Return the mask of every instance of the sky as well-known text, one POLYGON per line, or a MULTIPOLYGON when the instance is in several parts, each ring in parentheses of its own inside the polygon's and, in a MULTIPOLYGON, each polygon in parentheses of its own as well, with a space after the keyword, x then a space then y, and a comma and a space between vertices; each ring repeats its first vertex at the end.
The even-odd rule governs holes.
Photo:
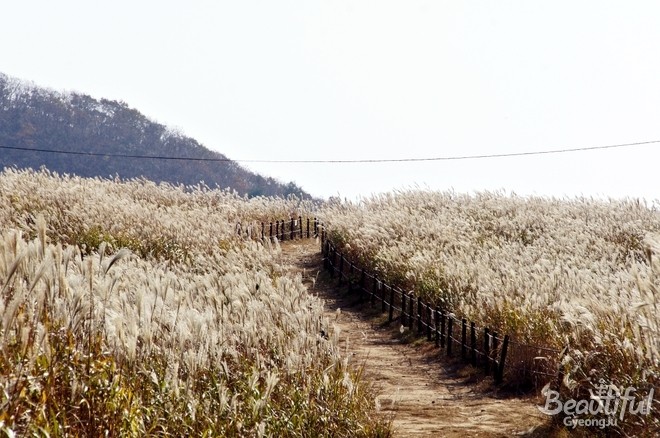
MULTIPOLYGON (((210 148, 238 160, 314 160, 399 159, 516 153, 660 141, 660 3, 653 1, 508 1, 376 0, 226 1, 118 0, 111 2, 24 0, 4 4, 0 38, 0 72, 60 91, 72 91, 125 102, 153 120, 178 130, 210 148)), ((610 149, 547 155, 484 159, 396 163, 245 163, 246 168, 286 181, 294 181, 315 196, 355 199, 383 192, 413 188, 467 192, 495 190, 522 195, 620 197, 660 200, 659 143, 610 149)))

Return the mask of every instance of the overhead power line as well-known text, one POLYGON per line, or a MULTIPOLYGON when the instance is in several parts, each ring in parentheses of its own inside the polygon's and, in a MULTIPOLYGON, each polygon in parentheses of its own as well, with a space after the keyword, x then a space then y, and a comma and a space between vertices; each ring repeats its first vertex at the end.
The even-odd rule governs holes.
POLYGON ((415 158, 381 159, 346 159, 324 160, 303 160, 288 159, 284 160, 274 159, 240 159, 218 158, 205 158, 143 155, 125 154, 116 154, 76 151, 71 151, 5 146, 0 146, 1 149, 83 156, 90 156, 117 158, 190 161, 211 162, 266 163, 305 164, 310 164, 377 163, 416 162, 449 161, 502 158, 511 157, 533 156, 579 152, 623 148, 660 143, 660 139, 649 141, 609 145, 537 151, 470 155, 437 157, 415 158))

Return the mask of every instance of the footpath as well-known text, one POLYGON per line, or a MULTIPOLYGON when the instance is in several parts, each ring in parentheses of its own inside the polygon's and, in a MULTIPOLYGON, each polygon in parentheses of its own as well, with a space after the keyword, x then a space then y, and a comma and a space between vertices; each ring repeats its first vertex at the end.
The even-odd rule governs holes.
POLYGON ((282 243, 282 265, 292 272, 300 273, 310 292, 325 300, 327 318, 340 332, 340 345, 355 366, 364 366, 363 376, 376 392, 375 404, 386 418, 391 418, 397 437, 509 437, 514 436, 537 437, 552 436, 548 424, 548 418, 537 410, 538 401, 531 398, 519 398, 509 395, 500 396, 489 387, 476 369, 472 375, 466 367, 459 368, 438 355, 431 343, 418 343, 406 332, 401 333, 396 321, 391 324, 376 314, 367 315, 353 295, 347 293, 347 288, 337 288, 335 283, 324 270, 319 245, 313 238, 282 243))

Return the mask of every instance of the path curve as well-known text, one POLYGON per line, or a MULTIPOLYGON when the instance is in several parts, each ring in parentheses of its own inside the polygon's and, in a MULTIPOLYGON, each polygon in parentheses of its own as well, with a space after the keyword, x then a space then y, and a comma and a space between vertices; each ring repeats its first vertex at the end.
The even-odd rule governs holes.
POLYGON ((356 307, 355 298, 348 295, 345 288, 337 289, 322 268, 322 260, 318 242, 308 239, 300 241, 282 243, 281 263, 289 272, 300 273, 310 293, 316 294, 325 301, 327 318, 340 330, 340 345, 350 355, 352 364, 364 365, 364 377, 374 388, 377 394, 375 402, 382 414, 392 418, 396 437, 505 437, 516 436, 539 437, 549 435, 548 419, 536 409, 537 399, 499 398, 480 389, 470 382, 470 376, 461 375, 445 360, 438 357, 430 343, 423 343, 415 347, 402 342, 401 337, 394 335, 390 324, 380 324, 378 318, 367 318, 356 307))

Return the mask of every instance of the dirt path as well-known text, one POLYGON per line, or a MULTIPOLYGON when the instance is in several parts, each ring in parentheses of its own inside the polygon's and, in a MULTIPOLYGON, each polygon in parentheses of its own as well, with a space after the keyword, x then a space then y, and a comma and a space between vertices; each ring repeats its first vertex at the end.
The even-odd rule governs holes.
POLYGON ((382 413, 392 418, 396 437, 482 437, 545 436, 547 418, 538 411, 533 400, 523 400, 515 398, 497 398, 470 382, 470 376, 461 375, 445 360, 438 358, 430 344, 425 343, 415 347, 404 343, 389 324, 381 324, 378 317, 365 317, 363 312, 358 310, 354 298, 347 296, 346 289, 337 289, 322 268, 322 260, 318 244, 311 239, 290 243, 282 243, 282 263, 294 272, 300 272, 311 293, 316 294, 325 300, 328 318, 341 330, 340 344, 352 357, 352 362, 359 365, 364 364, 364 375, 377 391, 376 403, 382 413))

